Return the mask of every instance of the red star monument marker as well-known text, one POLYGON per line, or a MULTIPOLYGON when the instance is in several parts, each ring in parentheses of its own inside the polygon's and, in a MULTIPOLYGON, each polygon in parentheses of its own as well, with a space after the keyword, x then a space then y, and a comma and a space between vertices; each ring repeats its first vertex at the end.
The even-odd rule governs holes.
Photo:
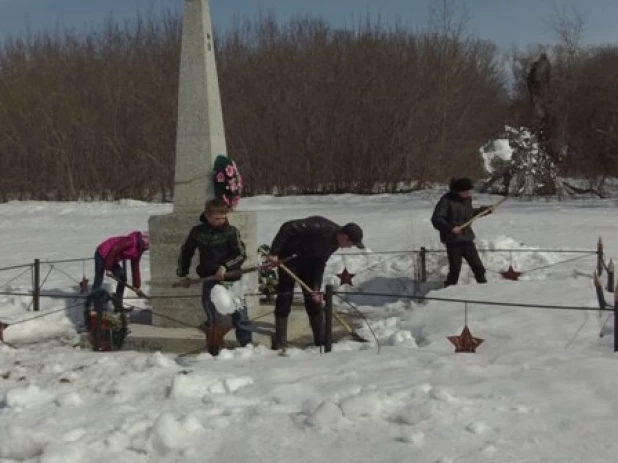
POLYGON ((356 275, 348 272, 347 268, 344 268, 342 272, 336 275, 340 280, 340 285, 342 286, 346 284, 348 284, 353 287, 352 278, 356 275))
POLYGON ((484 339, 473 337, 467 325, 465 325, 463 330, 461 334, 457 336, 451 336, 447 337, 450 342, 454 345, 456 349, 455 352, 460 352, 475 353, 477 347, 481 345, 484 341, 484 339))
POLYGON ((522 273, 517 271, 510 265, 508 269, 506 271, 500 272, 502 277, 509 280, 517 281, 519 277, 522 273))

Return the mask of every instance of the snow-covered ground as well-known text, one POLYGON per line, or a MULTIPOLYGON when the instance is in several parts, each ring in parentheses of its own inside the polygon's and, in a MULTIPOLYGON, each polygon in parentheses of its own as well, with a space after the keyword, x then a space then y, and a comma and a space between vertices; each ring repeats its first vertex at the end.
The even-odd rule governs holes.
MULTIPOLYGON (((348 299, 365 313, 382 346, 341 341, 329 355, 315 349, 291 350, 288 359, 262 347, 224 351, 217 359, 205 354, 193 358, 131 352, 97 353, 70 347, 76 335, 69 311, 61 310, 80 301, 72 298, 83 275, 93 281, 92 261, 41 265, 44 289, 66 297, 42 300, 42 312, 58 311, 52 315, 7 327, 4 339, 20 346, 17 350, 0 344, 0 462, 200 462, 216 461, 235 462, 466 462, 617 461, 613 425, 618 408, 618 367, 612 347, 612 320, 600 331, 610 314, 592 311, 468 304, 468 324, 473 334, 485 340, 475 354, 456 354, 446 337, 462 331, 465 304, 440 300, 417 303, 397 296, 363 296, 360 292, 412 294, 415 263, 409 251, 424 246, 431 250, 442 250, 429 219, 440 190, 403 195, 246 198, 240 208, 258 211, 259 243, 269 244, 282 221, 319 213, 341 223, 354 220, 365 228, 368 255, 352 251, 332 257, 325 276, 328 282, 345 267, 355 275, 348 299)), ((477 286, 465 265, 459 286, 429 291, 428 297, 597 308, 591 277, 597 260, 594 254, 557 253, 553 249, 594 250, 601 235, 608 258, 618 255, 618 229, 615 218, 616 200, 587 200, 565 202, 509 200, 490 216, 474 223, 480 249, 526 250, 522 252, 483 252, 490 283, 477 286), (523 274, 519 282, 501 280, 499 273, 511 264, 523 274)), ((14 202, 0 205, 0 268, 30 262, 92 256, 97 243, 111 235, 146 228, 149 215, 169 213, 172 206, 126 201, 118 203, 64 203, 14 202)), ((28 296, 0 295, 0 320, 10 324, 32 317, 28 296)), ((0 273, 0 292, 22 292, 30 290, 31 275, 18 269, 0 273)), ((437 288, 447 269, 443 252, 428 254, 429 283, 425 288, 437 288)), ((477 196, 477 205, 494 202, 497 197, 477 196)), ((148 293, 149 267, 146 255, 143 275, 148 293)), ((372 339, 366 325, 358 330, 372 339)))

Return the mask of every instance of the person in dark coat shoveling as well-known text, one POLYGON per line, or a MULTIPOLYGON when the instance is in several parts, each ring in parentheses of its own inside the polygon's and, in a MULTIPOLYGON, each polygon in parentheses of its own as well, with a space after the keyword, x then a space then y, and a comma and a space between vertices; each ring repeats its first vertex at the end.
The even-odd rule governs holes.
POLYGON ((465 177, 451 180, 450 191, 443 195, 436 205, 431 219, 432 225, 439 231, 441 242, 445 244, 449 263, 449 271, 445 283, 445 287, 457 284, 461 269, 463 258, 468 263, 478 283, 487 283, 485 275, 486 270, 481 260, 474 242, 475 235, 470 225, 460 227, 477 214, 484 212, 488 214, 492 212, 491 206, 482 206, 476 209, 472 205, 472 195, 473 183, 471 179, 465 177))
MULTIPOLYGON (((354 222, 341 226, 326 218, 319 216, 312 216, 307 218, 288 221, 281 226, 271 245, 268 258, 271 263, 276 264, 282 259, 294 255, 298 256, 289 265, 290 270, 312 289, 314 293, 308 293, 303 290, 305 307, 312 329, 315 346, 323 345, 320 328, 323 320, 321 308, 322 296, 320 292, 326 263, 334 252, 341 248, 349 248, 354 246, 360 249, 364 249, 362 228, 354 222)), ((275 304, 275 330, 274 349, 284 348, 287 342, 287 325, 293 299, 293 292, 296 281, 284 271, 278 270, 277 296, 275 304)))

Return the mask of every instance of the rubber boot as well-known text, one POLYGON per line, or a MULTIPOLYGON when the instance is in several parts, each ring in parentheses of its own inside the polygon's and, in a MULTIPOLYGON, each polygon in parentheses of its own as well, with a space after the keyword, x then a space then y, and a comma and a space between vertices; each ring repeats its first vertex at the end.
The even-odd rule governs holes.
POLYGON ((323 335, 324 327, 323 320, 323 316, 322 312, 317 312, 319 313, 314 313, 309 316, 310 325, 313 333, 314 343, 315 346, 321 346, 324 344, 323 335))
POLYGON ((205 324, 206 339, 207 345, 207 350, 211 355, 216 356, 220 353, 220 351, 224 346, 224 337, 227 331, 223 325, 219 323, 213 324, 205 324))
POLYGON ((287 331, 288 321, 287 317, 275 317, 275 332, 272 339, 272 349, 275 350, 284 349, 287 344, 287 331))

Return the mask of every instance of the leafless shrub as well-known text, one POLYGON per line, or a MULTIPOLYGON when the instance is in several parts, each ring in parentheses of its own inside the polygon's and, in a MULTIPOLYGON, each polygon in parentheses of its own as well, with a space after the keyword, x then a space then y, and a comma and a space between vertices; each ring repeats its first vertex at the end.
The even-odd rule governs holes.
MULTIPOLYGON (((478 148, 507 121, 508 100, 500 61, 494 44, 463 35, 458 19, 450 20, 449 1, 444 3, 435 27, 418 33, 398 26, 387 29, 368 19, 348 29, 336 29, 323 20, 301 16, 282 25, 269 15, 239 21, 229 30, 216 36, 215 41, 229 155, 238 161, 248 194, 274 193, 392 192, 445 180, 456 174, 481 175, 478 148)), ((63 31, 6 40, 0 48, 0 199, 24 198, 66 200, 103 198, 170 199, 172 192, 176 127, 176 99, 181 31, 180 17, 171 12, 159 17, 139 17, 131 23, 118 24, 110 18, 102 29, 85 34, 63 31)))

